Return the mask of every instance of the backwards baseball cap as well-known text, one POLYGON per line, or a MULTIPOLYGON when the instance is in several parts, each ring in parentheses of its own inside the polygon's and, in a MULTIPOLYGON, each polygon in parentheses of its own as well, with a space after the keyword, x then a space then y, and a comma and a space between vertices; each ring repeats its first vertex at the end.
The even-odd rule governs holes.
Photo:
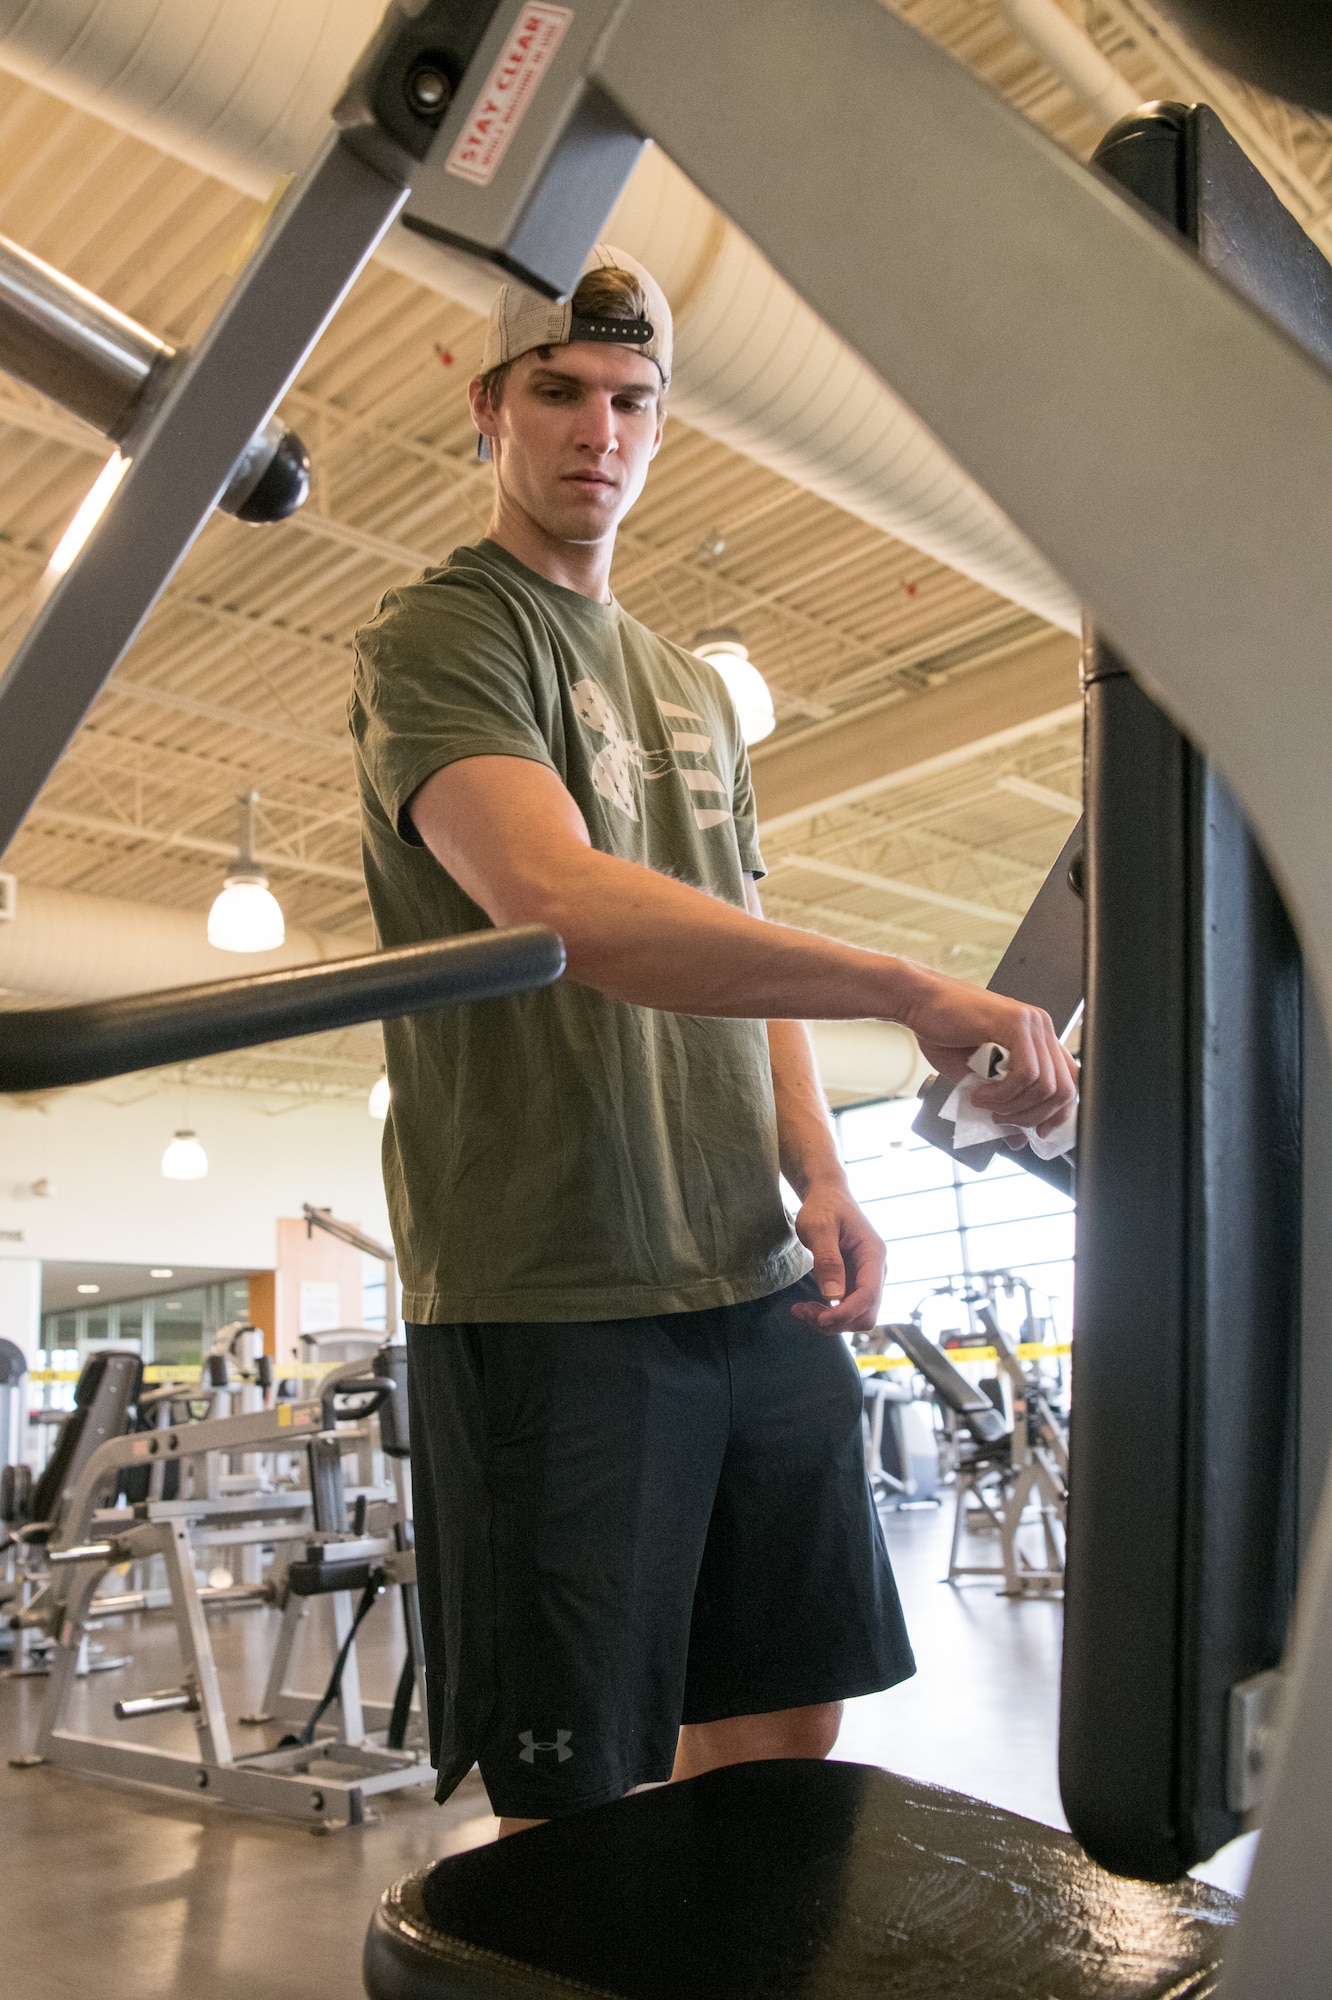
POLYGON ((607 243, 596 243, 585 262, 581 277, 596 269, 617 269, 634 277, 643 295, 646 309, 639 319, 608 314, 590 318, 575 313, 572 299, 561 304, 549 302, 517 283, 501 286, 492 305, 481 363, 483 375, 535 348, 559 346, 580 341, 597 341, 631 347, 656 363, 665 389, 670 381, 672 353, 672 317, 665 295, 651 274, 631 255, 607 243))

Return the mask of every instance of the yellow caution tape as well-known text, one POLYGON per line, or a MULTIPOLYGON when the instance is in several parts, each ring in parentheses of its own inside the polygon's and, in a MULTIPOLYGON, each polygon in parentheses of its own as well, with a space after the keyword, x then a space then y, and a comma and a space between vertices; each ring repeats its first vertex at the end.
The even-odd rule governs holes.
MULTIPOLYGON (((143 1369, 144 1384, 154 1386, 176 1382, 187 1384, 200 1382, 204 1372, 202 1363, 174 1363, 150 1364, 143 1369)), ((320 1380, 340 1363, 292 1363, 276 1368, 277 1379, 320 1380)), ((81 1370, 38 1369, 30 1371, 29 1379, 32 1384, 72 1384, 78 1381, 81 1370)), ((233 1379, 232 1386, 241 1386, 246 1378, 238 1376, 233 1379)))
MULTIPOLYGON (((898 1368, 911 1368, 916 1365, 904 1354, 871 1354, 856 1357, 858 1367, 865 1373, 875 1373, 898 1368)), ((1019 1358, 1025 1360, 1041 1360, 1072 1355, 1072 1343, 1020 1343, 1015 1350, 1019 1358)), ((997 1350, 991 1346, 940 1349, 955 1365, 960 1362, 994 1361, 998 1359, 997 1350)))

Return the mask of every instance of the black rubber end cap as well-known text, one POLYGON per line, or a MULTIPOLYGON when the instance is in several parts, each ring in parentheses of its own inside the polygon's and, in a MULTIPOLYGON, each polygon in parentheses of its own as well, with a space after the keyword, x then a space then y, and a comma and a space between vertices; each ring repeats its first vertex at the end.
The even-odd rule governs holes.
POLYGON ((286 520, 302 506, 309 494, 311 462, 308 448, 295 432, 288 431, 282 439, 261 479, 236 512, 236 518, 252 524, 266 524, 286 520))

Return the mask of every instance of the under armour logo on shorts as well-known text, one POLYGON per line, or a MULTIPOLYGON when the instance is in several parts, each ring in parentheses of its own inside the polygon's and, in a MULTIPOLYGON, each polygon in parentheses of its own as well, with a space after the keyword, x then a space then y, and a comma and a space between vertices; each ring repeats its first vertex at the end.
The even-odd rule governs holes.
POLYGON ((532 1730, 525 1730, 519 1734, 519 1741, 523 1746, 519 1753, 520 1760, 531 1764, 535 1763, 538 1753, 553 1754, 559 1764, 569 1760, 574 1753, 569 1747, 572 1731, 558 1728, 552 1741, 538 1740, 532 1730))

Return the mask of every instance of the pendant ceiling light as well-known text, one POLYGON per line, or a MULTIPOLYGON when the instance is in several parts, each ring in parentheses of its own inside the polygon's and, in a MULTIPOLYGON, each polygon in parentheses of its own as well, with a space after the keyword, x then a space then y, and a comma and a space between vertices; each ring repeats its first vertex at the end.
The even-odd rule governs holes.
POLYGON ((193 1131, 189 1128, 178 1130, 166 1148, 162 1157, 161 1172, 165 1178, 181 1181, 202 1179, 208 1174, 208 1162, 206 1152, 193 1131))
POLYGON ((260 797, 255 790, 239 797, 238 859, 226 875, 224 886, 210 909, 207 928, 208 943, 218 948, 239 953, 254 953, 274 950, 285 941, 285 924, 280 906, 269 889, 266 875, 254 859, 254 809, 260 797))
POLYGON ((371 1117, 382 1121, 386 1118, 390 1103, 390 1087, 386 1073, 382 1072, 370 1090, 368 1101, 368 1112, 371 1117))
POLYGON ((737 709, 745 742, 751 746, 771 734, 776 725, 773 699, 763 676, 750 660, 747 648, 735 627, 718 627, 699 633, 694 640, 691 650, 715 668, 726 684, 737 709))

